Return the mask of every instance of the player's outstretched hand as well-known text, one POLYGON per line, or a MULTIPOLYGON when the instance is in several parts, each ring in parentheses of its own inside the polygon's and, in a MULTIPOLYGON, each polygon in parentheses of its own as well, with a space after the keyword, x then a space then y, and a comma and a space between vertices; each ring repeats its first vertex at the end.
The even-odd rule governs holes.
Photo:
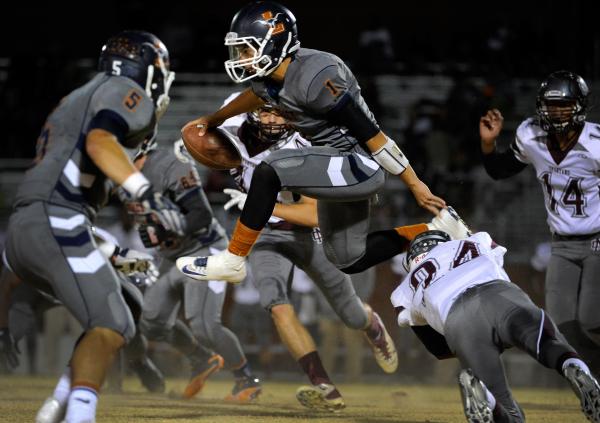
POLYGON ((441 209, 446 206, 445 202, 443 199, 432 194, 429 188, 426 184, 421 181, 419 181, 410 187, 411 190, 416 200, 418 205, 424 208, 432 213, 432 214, 437 215, 441 209))
POLYGON ((203 116, 199 118, 189 122, 185 125, 184 126, 181 131, 183 133, 186 128, 190 126, 195 126, 198 130, 198 136, 203 136, 205 135, 208 128, 215 126, 213 125, 212 125, 208 116, 203 116))
POLYGON ((14 340, 8 328, 0 328, 0 360, 5 361, 6 365, 11 368, 16 368, 19 364, 19 360, 18 356, 20 353, 18 346, 14 340))
POLYGON ((491 109, 485 114, 487 115, 481 117, 479 127, 480 135, 482 143, 484 146, 493 148, 495 141, 499 135, 503 127, 503 121, 504 119, 501 113, 498 109, 491 109))

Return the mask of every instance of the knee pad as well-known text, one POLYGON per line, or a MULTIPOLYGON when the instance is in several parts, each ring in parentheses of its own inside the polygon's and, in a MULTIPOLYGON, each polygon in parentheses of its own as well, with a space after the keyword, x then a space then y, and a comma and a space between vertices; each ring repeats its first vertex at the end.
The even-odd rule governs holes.
POLYGON ((365 254, 364 248, 355 244, 350 243, 340 242, 338 246, 335 245, 326 238, 323 241, 323 248, 327 259, 339 269, 349 268, 365 254))

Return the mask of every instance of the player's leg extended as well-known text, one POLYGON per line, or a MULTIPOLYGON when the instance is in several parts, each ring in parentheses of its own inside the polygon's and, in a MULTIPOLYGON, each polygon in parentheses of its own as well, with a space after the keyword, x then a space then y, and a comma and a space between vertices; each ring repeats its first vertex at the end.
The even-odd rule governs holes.
POLYGON ((474 377, 485 384, 486 389, 479 389, 475 380, 468 378, 462 372, 459 380, 466 415, 472 414, 476 416, 480 413, 486 414, 486 407, 493 411, 495 421, 504 422, 520 422, 525 420, 522 411, 512 396, 505 374, 500 355, 501 348, 500 341, 495 335, 494 323, 499 305, 491 306, 484 299, 485 295, 481 295, 481 287, 469 289, 457 299, 450 309, 444 328, 444 333, 449 346, 459 360, 464 370, 470 369, 474 377), (470 384, 465 384, 465 379, 469 379, 470 384), (481 393, 487 393, 486 398, 482 397, 481 393))
MULTIPOLYGON (((235 379, 235 385, 231 393, 225 399, 237 402, 248 402, 257 398, 262 390, 260 382, 252 373, 248 362, 238 339, 234 333, 223 325, 221 315, 225 297, 227 284, 223 281, 210 281, 206 284, 199 284, 189 279, 185 286, 185 297, 184 304, 185 316, 194 335, 200 344, 213 350, 223 358, 222 365, 232 371, 235 379)), ((186 393, 191 397, 201 390, 204 381, 194 377, 186 389, 186 393)))
POLYGON ((294 232, 266 229, 249 258, 255 284, 259 292, 261 305, 269 312, 282 342, 309 378, 311 385, 300 387, 296 397, 304 405, 311 408, 322 408, 335 411, 344 407, 343 400, 324 368, 312 337, 299 320, 290 302, 288 295, 288 289, 291 283, 292 269, 293 265, 290 259, 281 250, 294 241, 294 232))
MULTIPOLYGON (((384 173, 372 159, 352 152, 341 152, 331 147, 312 147, 300 150, 284 149, 274 152, 256 168, 244 209, 232 236, 228 249, 218 255, 198 258, 190 257, 179 258, 177 264, 183 273, 200 280, 226 280, 232 282, 240 282, 245 276, 244 262, 243 257, 247 256, 271 214, 276 200, 277 193, 283 188, 318 199, 325 199, 333 201, 356 201, 369 199, 383 186, 385 179, 384 173)), ((360 250, 360 256, 365 245, 364 241, 352 250, 360 250)), ((339 254, 341 260, 348 259, 339 254)), ((354 261, 360 257, 349 257, 354 261)), ((342 263, 348 265, 352 262, 342 263)))
POLYGON ((9 234, 7 241, 7 258, 11 267, 20 278, 39 284, 49 284, 57 297, 77 319, 86 331, 74 351, 71 361, 71 393, 69 397, 66 417, 67 421, 94 420, 98 392, 108 369, 116 353, 135 332, 133 319, 121 293, 118 278, 111 265, 97 248, 92 238, 89 221, 82 215, 65 208, 35 203, 22 209, 11 217, 11 228, 25 228, 29 230, 9 234))
POLYGON ((579 297, 579 305, 578 314, 581 326, 584 332, 596 345, 594 359, 590 362, 590 366, 595 373, 600 374, 600 317, 598 311, 598 304, 600 304, 600 285, 598 282, 598 275, 600 275, 600 252, 591 251, 590 244, 590 240, 582 241, 583 267, 581 277, 581 287, 579 297))
MULTIPOLYGON (((299 265, 319 287, 332 308, 347 327, 363 331, 372 349, 378 365, 387 373, 392 373, 396 371, 398 363, 397 352, 393 341, 380 318, 368 305, 362 303, 356 293, 349 276, 340 271, 326 258, 321 245, 312 243, 314 245, 300 246, 306 252, 304 255, 305 261, 299 265)), ((307 243, 311 241, 309 236, 307 243)))

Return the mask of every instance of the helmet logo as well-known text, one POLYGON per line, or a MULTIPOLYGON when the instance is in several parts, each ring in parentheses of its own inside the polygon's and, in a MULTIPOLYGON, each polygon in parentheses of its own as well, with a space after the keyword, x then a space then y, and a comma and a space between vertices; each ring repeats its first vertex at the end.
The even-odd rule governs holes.
POLYGON ((284 32, 285 28, 283 22, 277 22, 278 17, 283 13, 277 13, 274 17, 271 11, 267 11, 261 14, 263 19, 259 19, 255 21, 272 29, 272 35, 275 35, 284 32))

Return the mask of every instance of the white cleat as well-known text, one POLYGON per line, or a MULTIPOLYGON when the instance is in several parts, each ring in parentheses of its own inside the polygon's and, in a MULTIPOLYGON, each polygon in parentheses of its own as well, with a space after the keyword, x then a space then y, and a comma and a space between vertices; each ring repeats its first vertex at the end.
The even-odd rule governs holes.
POLYGON ((61 405, 58 400, 53 397, 48 397, 44 402, 38 412, 36 416, 35 423, 60 423, 64 419, 66 411, 67 404, 61 405))
POLYGON ((487 399, 486 389, 478 378, 474 376, 470 369, 462 369, 458 378, 461 396, 465 415, 469 423, 491 423, 494 421, 493 416, 493 412, 487 399))
POLYGON ((571 364, 566 367, 563 372, 564 376, 570 383, 573 390, 579 399, 581 405, 581 409, 589 421, 597 423, 600 422, 600 387, 595 379, 588 373, 575 364, 571 364))
POLYGON ((394 342, 388 332, 379 315, 375 312, 369 306, 368 309, 371 313, 372 319, 374 318, 380 329, 380 336, 376 339, 371 339, 365 330, 365 336, 371 347, 377 363, 381 369, 390 374, 396 372, 398 365, 398 357, 394 342))
POLYGON ((320 385, 303 386, 299 387, 296 392, 296 399, 304 406, 311 409, 330 411, 336 413, 345 408, 345 404, 341 396, 334 385, 325 383, 318 384, 320 385))
POLYGON ((472 235, 471 230, 452 207, 448 206, 440 211, 438 215, 433 218, 431 222, 427 224, 429 230, 440 230, 448 233, 453 240, 466 238, 472 235))
POLYGON ((176 265, 180 272, 191 278, 204 281, 217 280, 221 280, 233 283, 239 283, 244 280, 246 276, 245 257, 235 255, 226 250, 217 254, 205 257, 181 257, 177 259, 176 265))

